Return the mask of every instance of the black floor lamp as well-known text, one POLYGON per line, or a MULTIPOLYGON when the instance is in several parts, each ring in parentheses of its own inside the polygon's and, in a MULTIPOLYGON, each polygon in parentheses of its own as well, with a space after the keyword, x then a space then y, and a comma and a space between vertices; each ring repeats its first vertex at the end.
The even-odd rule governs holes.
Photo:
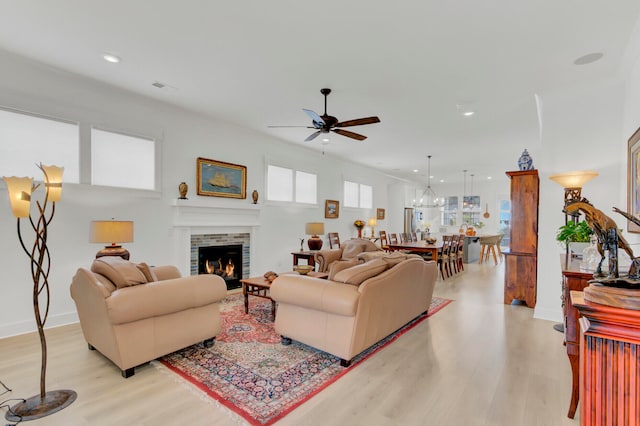
MULTIPOLYGON (((553 174, 549 178, 560 185, 564 188, 564 201, 563 208, 566 207, 569 202, 581 199, 581 191, 583 186, 589 181, 598 176, 598 172, 594 171, 572 171, 572 172, 553 174)), ((565 263, 568 264, 570 260, 569 253, 569 245, 566 243, 565 252, 565 263)), ((564 332, 564 324, 560 323, 553 325, 553 327, 556 331, 564 332)), ((569 215, 565 214, 565 225, 567 224, 569 215)), ((573 216, 572 220, 577 221, 577 217, 573 216)))
POLYGON ((55 213, 55 203, 61 200, 63 168, 54 166, 46 166, 38 165, 44 176, 45 194, 43 203, 37 202, 38 214, 32 216, 30 211, 32 194, 40 185, 33 185, 33 179, 28 177, 4 177, 8 190, 13 213, 17 220, 17 233, 22 248, 30 259, 33 288, 32 292, 34 313, 41 346, 41 362, 40 393, 11 407, 5 416, 6 420, 19 422, 38 419, 57 412, 71 404, 78 397, 74 390, 56 390, 47 392, 45 386, 47 359, 47 348, 44 327, 49 312, 50 294, 48 278, 50 270, 50 255, 47 245, 48 227, 55 213), (30 249, 24 244, 21 228, 21 218, 28 218, 35 235, 34 245, 30 249))

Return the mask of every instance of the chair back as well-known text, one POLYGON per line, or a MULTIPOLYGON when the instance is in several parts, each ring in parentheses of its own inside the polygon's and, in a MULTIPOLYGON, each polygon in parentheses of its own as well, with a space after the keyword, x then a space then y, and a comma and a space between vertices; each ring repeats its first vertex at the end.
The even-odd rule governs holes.
POLYGON ((402 243, 405 243, 409 241, 409 238, 407 233, 400 233, 399 235, 401 244, 402 243))
POLYGON ((380 245, 382 249, 387 249, 388 247, 388 239, 386 231, 379 231, 380 241, 380 245))
POLYGON ((396 233, 393 233, 389 234, 389 244, 398 244, 398 238, 396 233))
POLYGON ((410 235, 410 238, 412 242, 416 242, 418 241, 417 234, 416 232, 412 232, 410 235))
POLYGON ((330 232, 329 234, 328 232, 329 242, 330 248, 338 248, 340 247, 340 243, 339 234, 336 232, 330 232))
POLYGON ((442 237, 443 241, 442 250, 442 256, 448 256, 450 252, 451 246, 451 240, 452 236, 450 235, 443 235, 442 237))
POLYGON ((458 243, 458 236, 456 235, 451 235, 450 238, 450 247, 449 254, 450 252, 450 257, 454 257, 457 255, 459 246, 458 243))
POLYGON ((464 234, 460 234, 459 236, 458 234, 458 253, 462 253, 463 252, 464 244, 464 234))

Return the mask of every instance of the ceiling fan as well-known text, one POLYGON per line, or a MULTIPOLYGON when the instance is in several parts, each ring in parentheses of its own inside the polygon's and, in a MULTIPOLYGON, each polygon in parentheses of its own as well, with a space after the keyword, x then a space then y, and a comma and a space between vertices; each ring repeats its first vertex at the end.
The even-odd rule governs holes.
POLYGON ((321 116, 311 110, 302 108, 303 110, 312 120, 312 126, 267 126, 271 128, 278 127, 304 127, 318 130, 306 137, 305 142, 311 141, 322 133, 327 133, 332 132, 361 141, 367 138, 366 136, 356 133, 341 128, 377 123, 381 120, 376 116, 369 117, 350 120, 339 122, 337 118, 327 114, 327 96, 331 93, 331 89, 327 88, 323 88, 319 91, 324 95, 324 114, 321 116))

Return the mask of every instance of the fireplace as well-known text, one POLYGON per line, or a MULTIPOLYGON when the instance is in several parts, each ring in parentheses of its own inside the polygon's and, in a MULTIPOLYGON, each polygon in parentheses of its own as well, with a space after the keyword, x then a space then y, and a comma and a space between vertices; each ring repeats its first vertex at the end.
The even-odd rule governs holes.
POLYGON ((241 244, 235 245, 204 246, 198 247, 198 274, 214 274, 220 276, 225 280, 228 290, 235 289, 241 287, 240 279, 243 279, 243 247, 241 244))

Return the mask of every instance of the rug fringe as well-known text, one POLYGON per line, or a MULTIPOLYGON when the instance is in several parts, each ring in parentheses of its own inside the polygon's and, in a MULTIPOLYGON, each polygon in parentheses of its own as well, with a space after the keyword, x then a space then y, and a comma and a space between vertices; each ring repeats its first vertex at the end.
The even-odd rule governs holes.
POLYGON ((216 408, 223 413, 236 424, 245 426, 250 425, 243 418, 215 399, 210 397, 207 393, 188 381, 184 379, 179 375, 175 374, 160 362, 156 360, 151 361, 151 363, 154 367, 168 377, 170 377, 177 383, 192 394, 197 397, 202 401, 216 408))

